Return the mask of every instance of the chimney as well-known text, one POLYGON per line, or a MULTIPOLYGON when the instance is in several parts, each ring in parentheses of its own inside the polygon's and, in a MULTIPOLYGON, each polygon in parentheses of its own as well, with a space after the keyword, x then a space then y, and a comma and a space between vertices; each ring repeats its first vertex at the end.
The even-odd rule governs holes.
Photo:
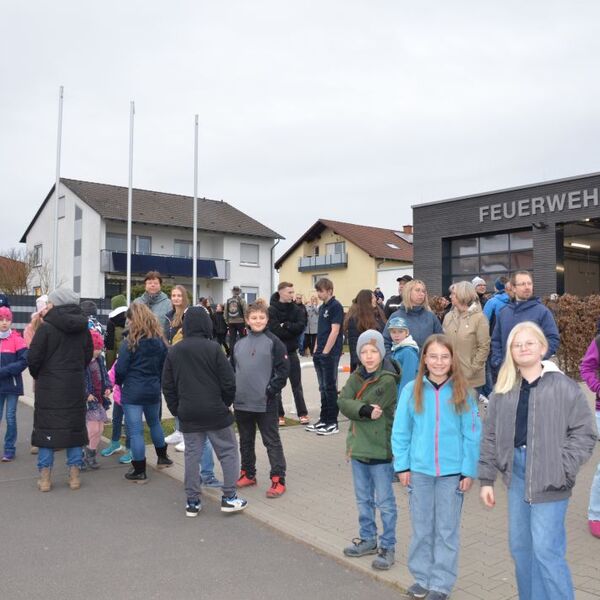
POLYGON ((413 226, 411 225, 403 225, 403 233, 410 235, 414 234, 413 233, 413 226))

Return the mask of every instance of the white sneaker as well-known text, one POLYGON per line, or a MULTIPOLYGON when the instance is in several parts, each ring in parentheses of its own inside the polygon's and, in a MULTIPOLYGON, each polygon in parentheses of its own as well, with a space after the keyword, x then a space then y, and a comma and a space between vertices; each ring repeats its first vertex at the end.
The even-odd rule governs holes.
POLYGON ((166 437, 165 438, 165 442, 168 444, 178 444, 183 442, 183 435, 180 431, 176 430, 173 433, 166 437))
POLYGON ((184 441, 182 441, 176 445, 175 446, 175 450, 178 452, 184 452, 185 450, 185 446, 184 441))

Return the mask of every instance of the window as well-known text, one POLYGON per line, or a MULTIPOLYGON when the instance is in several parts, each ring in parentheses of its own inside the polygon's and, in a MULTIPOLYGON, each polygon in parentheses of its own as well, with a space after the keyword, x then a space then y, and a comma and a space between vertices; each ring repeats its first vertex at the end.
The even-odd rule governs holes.
MULTIPOLYGON (((186 240, 174 240, 174 256, 185 258, 193 258, 192 254, 193 246, 193 242, 186 240)), ((200 242, 197 242, 197 257, 200 257, 200 242)))
POLYGON ((77 257, 81 256, 82 244, 82 243, 81 239, 76 239, 74 242, 74 256, 77 257))
POLYGON ((133 236, 135 241, 134 240, 134 244, 135 250, 133 251, 137 254, 147 255, 151 254, 151 237, 147 236, 133 236))
POLYGON ((240 246, 240 263, 245 264, 258 266, 259 262, 259 244, 241 243, 240 246))
MULTIPOLYGON (((113 252, 127 252, 127 238, 126 234, 108 233, 106 235, 106 249, 113 252)), ((132 250, 134 254, 151 254, 151 237, 147 236, 142 236, 132 235, 132 250)))
POLYGON ((43 253, 42 251, 43 249, 42 243, 38 245, 35 245, 33 251, 33 266, 38 267, 42 265, 43 253))
POLYGON ((313 252, 313 256, 319 256, 319 246, 315 246, 313 252))
POLYGON ((255 287, 241 287, 242 295, 247 304, 250 304, 256 301, 259 292, 259 288, 255 287))
POLYGON ((81 293, 81 276, 74 276, 73 279, 73 291, 77 293, 81 293))
POLYGON ((63 195, 58 197, 58 199, 57 214, 59 219, 65 217, 65 196, 63 195))
POLYGON ((318 281, 322 278, 329 278, 329 277, 328 273, 322 273, 318 274, 313 274, 312 277, 312 284, 313 290, 318 281))
POLYGON ((345 253, 345 242, 336 242, 334 243, 330 243, 326 244, 326 253, 328 256, 345 253))

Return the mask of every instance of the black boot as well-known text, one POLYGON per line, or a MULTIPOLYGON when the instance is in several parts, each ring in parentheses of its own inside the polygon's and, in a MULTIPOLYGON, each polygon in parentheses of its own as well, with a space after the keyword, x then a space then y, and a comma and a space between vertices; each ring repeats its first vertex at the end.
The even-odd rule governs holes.
POLYGON ((173 461, 168 457, 167 452, 167 444, 161 448, 155 447, 156 453, 158 458, 157 461, 157 468, 160 469, 168 467, 172 465, 173 461))
POLYGON ((128 473, 124 476, 127 480, 142 484, 146 483, 148 479, 146 473, 146 460, 145 459, 138 461, 132 460, 131 464, 131 468, 128 473))
POLYGON ((87 467, 94 470, 101 468, 96 458, 96 450, 92 450, 86 447, 85 450, 85 455, 84 462, 87 467))

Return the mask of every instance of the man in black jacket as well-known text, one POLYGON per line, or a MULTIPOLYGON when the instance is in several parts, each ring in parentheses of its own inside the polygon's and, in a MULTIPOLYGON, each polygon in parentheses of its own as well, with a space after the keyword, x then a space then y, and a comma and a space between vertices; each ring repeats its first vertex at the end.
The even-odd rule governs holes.
POLYGON ((403 289, 406 284, 413 279, 410 275, 404 275, 404 276, 397 278, 398 286, 398 295, 390 297, 386 303, 384 308, 384 312, 387 319, 389 319, 392 313, 398 309, 402 303, 402 295, 403 289))
POLYGON ((179 426, 184 438, 185 448, 185 475, 184 484, 187 497, 186 516, 195 517, 201 509, 201 485, 199 467, 206 437, 210 440, 223 470, 223 495, 220 508, 224 512, 233 512, 245 509, 247 502, 236 495, 236 483, 240 469, 240 460, 233 425, 234 418, 230 408, 235 397, 236 385, 233 369, 218 343, 212 340, 213 323, 204 307, 191 307, 186 312, 183 324, 183 340, 170 348, 163 370, 162 389, 170 412, 179 419, 179 426))
MULTIPOLYGON (((301 369, 298 354, 298 338, 303 333, 306 326, 306 314, 302 307, 294 302, 294 288, 292 283, 282 281, 278 286, 278 291, 272 295, 269 310, 269 330, 277 336, 286 346, 290 363, 290 369, 289 378, 300 423, 305 424, 309 422, 308 413, 304 399, 301 378, 301 369)), ((279 424, 285 426, 284 409, 280 396, 279 403, 279 424)))

